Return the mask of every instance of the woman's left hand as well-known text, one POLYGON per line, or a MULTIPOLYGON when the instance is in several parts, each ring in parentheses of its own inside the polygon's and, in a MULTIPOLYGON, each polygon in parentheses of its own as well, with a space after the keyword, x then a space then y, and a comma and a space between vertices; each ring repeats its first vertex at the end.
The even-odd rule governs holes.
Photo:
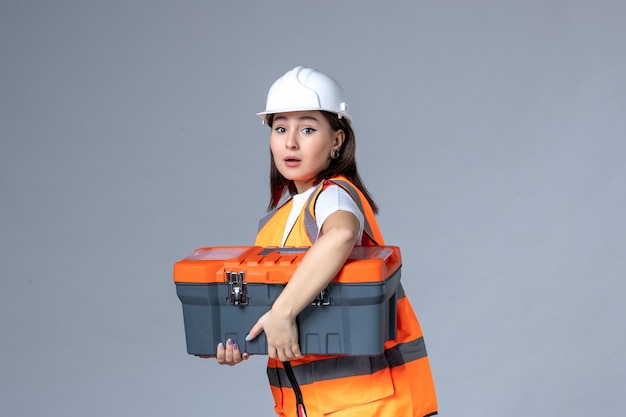
POLYGON ((252 328, 246 338, 247 341, 251 340, 258 336, 261 332, 265 332, 268 346, 268 354, 270 358, 285 361, 302 357, 302 354, 298 342, 298 329, 294 318, 282 315, 273 309, 262 316, 252 328))

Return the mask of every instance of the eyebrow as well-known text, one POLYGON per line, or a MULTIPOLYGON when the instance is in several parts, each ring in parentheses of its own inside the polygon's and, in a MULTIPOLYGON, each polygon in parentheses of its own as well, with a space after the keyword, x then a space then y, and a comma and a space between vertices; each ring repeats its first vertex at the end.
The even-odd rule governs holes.
MULTIPOLYGON (((319 121, 315 116, 308 115, 298 116, 297 120, 303 121, 304 120, 311 120, 316 122, 320 122, 319 121)), ((274 119, 274 121, 279 120, 286 120, 289 118, 285 116, 280 115, 282 116, 276 116, 274 119)))

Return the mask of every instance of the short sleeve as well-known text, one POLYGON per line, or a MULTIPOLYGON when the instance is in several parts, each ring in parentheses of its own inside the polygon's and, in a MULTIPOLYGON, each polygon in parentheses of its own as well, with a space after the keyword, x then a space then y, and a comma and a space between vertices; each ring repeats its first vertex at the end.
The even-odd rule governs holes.
POLYGON ((318 197, 315 206, 315 211, 316 221, 318 228, 318 236, 326 219, 333 213, 337 211, 347 211, 353 213, 358 219, 360 226, 357 241, 361 241, 364 224, 364 216, 348 192, 338 186, 333 184, 325 188, 318 197))

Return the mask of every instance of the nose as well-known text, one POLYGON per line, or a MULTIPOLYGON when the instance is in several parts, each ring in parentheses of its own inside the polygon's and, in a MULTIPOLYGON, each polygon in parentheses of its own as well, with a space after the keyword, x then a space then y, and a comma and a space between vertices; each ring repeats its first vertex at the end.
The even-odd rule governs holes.
POLYGON ((289 149, 297 149, 298 147, 297 132, 291 131, 287 134, 287 135, 285 143, 286 148, 289 149))

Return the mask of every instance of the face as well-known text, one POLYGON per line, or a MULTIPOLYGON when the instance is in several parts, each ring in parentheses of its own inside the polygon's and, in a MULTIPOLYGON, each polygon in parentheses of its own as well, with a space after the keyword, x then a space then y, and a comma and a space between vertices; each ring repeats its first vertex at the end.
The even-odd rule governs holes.
POLYGON ((270 146, 275 164, 280 173, 286 178, 294 182, 299 194, 315 184, 316 176, 330 165, 331 153, 334 149, 340 149, 344 139, 344 134, 343 130, 333 131, 329 124, 320 111, 300 111, 275 114, 273 121, 270 139, 270 146))

